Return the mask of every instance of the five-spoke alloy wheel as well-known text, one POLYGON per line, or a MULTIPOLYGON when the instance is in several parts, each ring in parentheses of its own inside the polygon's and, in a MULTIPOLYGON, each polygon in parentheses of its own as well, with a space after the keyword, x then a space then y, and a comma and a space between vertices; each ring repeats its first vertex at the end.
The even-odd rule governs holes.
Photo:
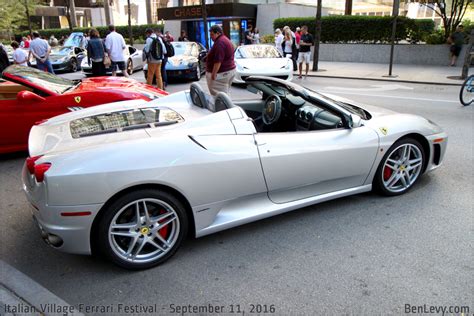
POLYGON ((416 182, 419 178, 423 171, 425 159, 425 154, 423 148, 419 142, 413 139, 407 139, 398 140, 388 151, 382 160, 379 166, 374 179, 374 186, 381 193, 385 195, 399 195, 404 193, 410 189, 416 182))
POLYGON ((100 223, 99 232, 99 245, 103 253, 119 266, 130 269, 140 269, 152 267, 166 260, 176 252, 186 234, 188 227, 188 223, 185 210, 181 203, 173 196, 166 192, 151 190, 140 190, 125 195, 110 205, 105 211, 100 223))

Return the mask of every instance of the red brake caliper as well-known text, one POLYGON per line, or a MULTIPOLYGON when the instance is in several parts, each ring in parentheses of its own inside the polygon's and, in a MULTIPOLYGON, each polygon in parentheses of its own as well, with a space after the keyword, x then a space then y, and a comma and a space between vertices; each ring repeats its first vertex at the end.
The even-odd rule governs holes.
MULTIPOLYGON (((165 240, 168 237, 169 229, 169 224, 167 225, 158 231, 158 232, 165 240)), ((166 213, 166 210, 162 209, 161 211, 160 209, 160 215, 166 213)), ((161 224, 167 220, 166 218, 158 222, 161 224)))
POLYGON ((386 181, 391 177, 392 173, 392 169, 387 166, 386 165, 384 169, 383 176, 384 180, 386 181))

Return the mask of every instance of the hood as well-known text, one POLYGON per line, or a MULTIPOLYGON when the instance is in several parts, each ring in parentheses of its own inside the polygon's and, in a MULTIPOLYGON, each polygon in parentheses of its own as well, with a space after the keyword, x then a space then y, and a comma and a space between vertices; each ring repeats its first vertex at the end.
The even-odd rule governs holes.
POLYGON ((67 59, 69 55, 52 54, 51 54, 50 56, 50 60, 53 62, 55 62, 63 58, 66 58, 67 59))
POLYGON ((137 92, 137 90, 148 91, 154 94, 163 95, 167 95, 166 92, 135 80, 130 78, 106 76, 107 77, 99 77, 89 78, 83 79, 81 84, 74 90, 67 93, 90 92, 100 90, 106 90, 115 89, 123 91, 137 92))
POLYGON ((187 64, 199 62, 198 61, 198 59, 196 57, 184 55, 179 55, 175 56, 168 58, 168 64, 174 67, 178 67, 181 66, 185 67, 189 65, 187 64))
POLYGON ((240 58, 234 60, 237 66, 245 67, 252 70, 254 72, 260 70, 266 70, 274 68, 279 67, 279 68, 287 66, 289 64, 290 60, 286 58, 240 58))
POLYGON ((372 117, 377 117, 389 115, 398 114, 398 112, 371 105, 368 105, 364 104, 342 97, 339 96, 326 93, 319 93, 321 94, 336 101, 337 101, 350 104, 358 107, 363 109, 367 111, 371 114, 372 117))

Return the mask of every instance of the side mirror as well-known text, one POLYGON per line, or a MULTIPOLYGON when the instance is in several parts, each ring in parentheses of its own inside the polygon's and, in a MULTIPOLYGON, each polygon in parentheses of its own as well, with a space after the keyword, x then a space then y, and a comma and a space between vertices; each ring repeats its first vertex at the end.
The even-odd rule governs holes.
POLYGON ((38 102, 42 102, 46 100, 45 98, 34 93, 30 91, 24 90, 25 91, 20 91, 17 95, 17 101, 22 102, 29 103, 38 102))
POLYGON ((199 54, 199 59, 205 59, 207 55, 207 51, 201 51, 199 54))
POLYGON ((362 119, 360 116, 353 114, 351 114, 348 118, 347 122, 348 128, 356 128, 362 126, 362 119))

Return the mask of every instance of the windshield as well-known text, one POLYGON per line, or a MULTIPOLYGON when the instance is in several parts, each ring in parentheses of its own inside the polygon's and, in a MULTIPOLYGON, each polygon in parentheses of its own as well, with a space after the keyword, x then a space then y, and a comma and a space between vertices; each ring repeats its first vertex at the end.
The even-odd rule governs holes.
POLYGON ((185 42, 171 42, 171 43, 173 46, 175 53, 175 55, 183 55, 190 56, 192 55, 193 45, 194 47, 193 43, 185 42))
POLYGON ((60 55, 64 56, 69 54, 71 50, 71 48, 67 47, 54 47, 56 48, 52 48, 51 53, 53 55, 60 55))
POLYGON ((235 55, 236 58, 281 58, 281 56, 277 49, 275 47, 268 45, 246 45, 238 48, 235 55))
POLYGON ((28 67, 14 65, 5 69, 4 74, 13 79, 21 77, 22 81, 26 81, 39 87, 46 91, 51 91, 58 94, 61 94, 68 90, 72 89, 76 85, 75 82, 49 73, 32 68, 28 67))

